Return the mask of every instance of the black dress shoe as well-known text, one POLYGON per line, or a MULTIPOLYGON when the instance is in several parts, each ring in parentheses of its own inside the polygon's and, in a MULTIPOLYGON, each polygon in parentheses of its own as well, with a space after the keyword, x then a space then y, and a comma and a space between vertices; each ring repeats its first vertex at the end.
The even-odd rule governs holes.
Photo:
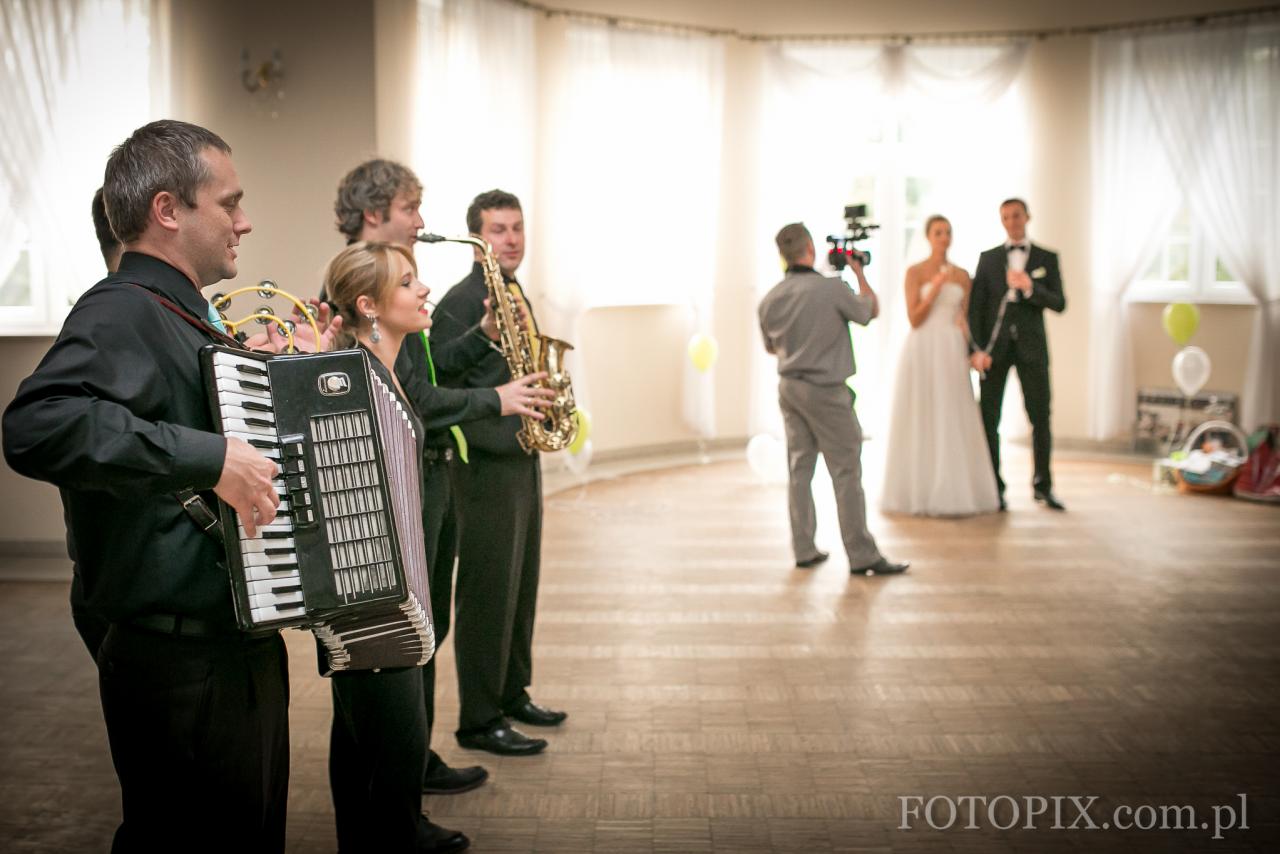
POLYGON ((536 726, 559 726, 568 716, 566 712, 547 709, 526 698, 525 701, 505 712, 506 716, 526 724, 536 726))
POLYGON ((541 752, 549 745, 546 740, 539 738, 531 738, 504 724, 499 724, 486 731, 476 733, 460 734, 456 736, 458 744, 463 748, 487 751, 499 755, 509 755, 514 756, 533 755, 541 752))
POLYGON ((998 512, 1007 512, 1007 504, 1005 499, 1002 494, 999 498, 998 512))
POLYGON ((1050 490, 1036 490, 1034 494, 1035 501, 1051 509, 1059 511, 1065 511, 1065 507, 1050 490))
POLYGON ((900 574, 906 572, 909 566, 909 562, 892 563, 882 556, 877 562, 867 566, 851 570, 851 574, 858 575, 863 575, 867 574, 876 575, 881 575, 900 574))
POLYGON ((815 556, 804 560, 796 560, 796 568, 808 569, 812 568, 826 561, 830 557, 828 552, 818 551, 815 556))
POLYGON ((470 841, 466 835, 458 831, 454 831, 435 824, 423 815, 418 824, 415 842, 415 851, 421 854, 445 854, 451 852, 463 851, 469 847, 470 841))
POLYGON ((487 781, 489 775, 485 768, 478 766, 462 768, 453 768, 448 765, 432 750, 423 781, 423 793, 444 795, 461 793, 473 790, 487 781))

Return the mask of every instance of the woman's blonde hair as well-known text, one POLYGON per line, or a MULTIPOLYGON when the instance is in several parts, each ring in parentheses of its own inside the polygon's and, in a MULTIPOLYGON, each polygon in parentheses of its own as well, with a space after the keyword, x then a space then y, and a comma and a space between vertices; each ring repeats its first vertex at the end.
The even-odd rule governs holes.
POLYGON ((391 260, 394 252, 407 259, 416 276, 417 272, 416 262, 411 251, 402 245, 383 242, 361 241, 349 245, 330 261, 325 274, 323 290, 329 301, 343 318, 343 333, 338 345, 344 347, 355 346, 355 332, 366 322, 355 307, 359 296, 367 296, 379 305, 399 283, 391 260))

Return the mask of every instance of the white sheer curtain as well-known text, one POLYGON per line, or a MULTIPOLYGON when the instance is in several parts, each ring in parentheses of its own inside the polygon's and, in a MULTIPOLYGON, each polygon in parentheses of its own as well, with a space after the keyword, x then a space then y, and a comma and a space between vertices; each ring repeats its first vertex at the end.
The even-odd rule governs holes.
POLYGON ((1280 202, 1280 150, 1277 146, 1280 93, 1280 27, 1273 24, 1263 28, 1235 28, 1151 36, 1136 40, 1137 63, 1169 158, 1184 181, 1193 217, 1206 231, 1231 275, 1246 285, 1261 307, 1250 351, 1241 419, 1247 430, 1263 422, 1280 421, 1279 313, 1280 277, 1276 248, 1279 222, 1275 211, 1280 202))
POLYGON ((998 101, 1015 83, 1023 70, 1028 48, 1026 41, 1006 45, 992 46, 925 45, 910 47, 891 47, 885 49, 886 60, 891 68, 900 63, 902 77, 900 86, 938 104, 955 104, 959 102, 970 109, 998 101))
MULTIPOLYGON (((501 0, 419 0, 417 61, 412 122, 412 152, 410 164, 424 185, 423 215, 427 230, 448 235, 466 233, 465 211, 478 193, 499 187, 520 196, 527 220, 536 203, 534 180, 537 96, 536 13, 501 0)), ((468 273, 473 259, 469 247, 445 243, 419 250, 423 281, 434 290, 433 300, 468 273)), ((538 223, 530 220, 531 236, 521 276, 526 277, 540 248, 538 223)))
POLYGON ((1119 297, 1153 256, 1161 233, 1167 229, 1183 192, 1199 225, 1207 231, 1229 270, 1248 287, 1261 306, 1249 357, 1242 419, 1246 428, 1280 419, 1280 377, 1275 369, 1280 326, 1280 265, 1277 261, 1277 206, 1280 202, 1278 103, 1280 99, 1280 30, 1274 24, 1138 36, 1099 37, 1096 48, 1094 152, 1096 229, 1095 236, 1093 354, 1094 405, 1091 414, 1091 434, 1096 438, 1110 438, 1128 427, 1133 404, 1132 379, 1119 297))
POLYGON ((1090 384, 1093 398, 1089 413, 1089 436, 1104 440, 1125 432, 1133 422, 1135 400, 1132 352, 1127 337, 1127 304, 1122 297, 1129 286, 1149 264, 1180 205, 1181 189, 1164 153, 1147 94, 1136 71, 1135 45, 1131 36, 1105 36, 1094 41, 1092 160, 1093 168, 1092 298, 1090 332, 1090 384))
MULTIPOLYGON (((783 275, 773 237, 784 224, 804 221, 813 236, 820 257, 825 255, 824 236, 844 232, 843 206, 856 202, 867 202, 878 219, 886 212, 877 202, 875 177, 888 167, 882 146, 885 118, 891 108, 881 46, 778 44, 767 47, 763 62, 759 138, 759 205, 756 230, 748 244, 758 272, 751 284, 754 306, 783 275)), ((749 429, 752 434, 769 433, 781 439, 784 433, 777 403, 776 360, 764 352, 757 324, 751 328, 751 383, 749 429)), ((876 322, 866 329, 859 327, 854 338, 859 377, 873 376, 876 367, 868 362, 870 353, 878 351, 883 327, 876 322)), ((882 292, 888 280, 880 244, 888 228, 870 246, 874 263, 866 271, 873 287, 882 292)))
MULTIPOLYGON (((540 324, 549 334, 579 342, 582 315, 593 307, 650 304, 688 305, 693 321, 689 330, 710 332, 716 255, 706 247, 705 235, 716 233, 722 138, 724 47, 721 39, 604 26, 557 17, 548 19, 504 0, 418 0, 418 42, 411 164, 424 183, 424 216, 428 229, 449 233, 462 231, 464 209, 478 192, 500 186, 522 197, 529 241, 521 278, 538 306, 540 324)), ((702 436, 714 433, 714 373, 689 372, 685 384, 685 418, 702 436)), ((423 279, 438 292, 459 279, 470 265, 469 251, 441 249, 423 267, 423 279)), ((578 403, 590 409, 588 365, 570 357, 578 403)))
POLYGON ((0 116, 0 212, 0 282, 10 276, 24 233, 28 239, 33 277, 29 305, 0 307, 0 320, 6 330, 40 334, 55 331, 71 302, 104 273, 89 214, 91 194, 101 185, 104 165, 112 147, 155 114, 158 105, 153 95, 152 0, 6 0, 0 10, 0 116))
MULTIPOLYGON (((582 315, 592 307, 647 304, 689 305, 695 328, 709 333, 717 255, 705 242, 716 233, 722 135, 724 48, 721 39, 604 26, 564 21, 557 65, 548 82, 551 97, 545 118, 540 217, 557 227, 539 230, 548 282, 542 290, 548 299, 557 333, 575 341, 582 315)), ((685 420, 703 436, 714 432, 714 373, 698 374, 690 370, 685 379, 685 420)), ((590 407, 588 377, 580 364, 575 365, 575 393, 590 407)))
MULTIPOLYGON (((951 260, 971 270, 980 250, 1002 239, 997 212, 1000 199, 1025 193, 1030 155, 1020 85, 1027 49, 1023 43, 993 46, 885 46, 781 44, 767 50, 763 72, 760 179, 761 199, 755 245, 759 273, 754 283, 756 300, 781 277, 772 237, 785 222, 805 221, 824 255, 826 234, 843 232, 842 207, 853 202, 867 203, 882 228, 867 245, 874 257, 866 275, 880 297, 881 317, 853 334, 858 373, 852 382, 858 394, 859 417, 872 436, 885 430, 896 351, 907 330, 901 285, 905 268, 929 252, 919 233, 924 217, 939 212, 951 218, 955 233, 951 260), (992 145, 990 139, 1015 140, 1012 145, 992 145)), ((774 359, 755 351, 752 370, 750 431, 781 433, 774 359)))

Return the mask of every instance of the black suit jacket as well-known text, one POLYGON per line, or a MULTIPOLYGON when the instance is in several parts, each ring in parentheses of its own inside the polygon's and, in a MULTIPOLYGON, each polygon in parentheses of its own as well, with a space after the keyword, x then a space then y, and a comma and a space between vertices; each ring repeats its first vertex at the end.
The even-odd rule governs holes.
MULTIPOLYGON (((448 447, 453 443, 449 427, 501 414, 501 402, 498 394, 493 388, 457 389, 438 386, 431 380, 425 348, 419 334, 405 336, 395 364, 395 372, 415 412, 426 430, 426 443, 429 448, 448 447)), ((484 333, 477 331, 457 339, 462 348, 453 348, 474 362, 483 357, 489 350, 484 333)), ((438 373, 443 369, 434 346, 435 337, 431 335, 432 355, 438 373)))
MULTIPOLYGON (((1042 313, 1046 309, 1061 312, 1066 308, 1057 253, 1031 243, 1025 270, 1033 278, 1031 295, 1007 305, 1001 328, 989 354, 994 361, 1010 359, 1014 351, 1022 362, 1048 362, 1048 348, 1042 313)), ((982 253, 974 276, 968 312, 968 321, 973 343, 970 347, 983 348, 988 344, 997 317, 1000 301, 1009 288, 1006 282, 1007 250, 1003 244, 982 253)))

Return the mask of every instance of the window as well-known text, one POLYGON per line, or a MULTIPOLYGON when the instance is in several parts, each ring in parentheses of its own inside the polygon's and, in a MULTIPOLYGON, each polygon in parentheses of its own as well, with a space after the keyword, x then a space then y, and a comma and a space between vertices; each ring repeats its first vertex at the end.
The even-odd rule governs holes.
POLYGON ((0 335, 55 335, 74 300, 105 273, 90 214, 90 199, 102 181, 103 167, 111 149, 134 129, 166 110, 164 69, 155 69, 153 57, 164 56, 158 37, 166 29, 153 13, 153 0, 106 0, 53 6, 41 0, 8 0, 5 5, 5 27, 0 29, 0 61, 5 67, 6 85, 0 89, 0 159, 0 335))
POLYGON ((10 221, 3 251, 3 259, 0 263, 0 306, 7 310, 19 311, 32 307, 32 268, 30 241, 25 229, 15 217, 10 221))
POLYGON ((1255 301, 1244 284, 1236 280, 1213 249, 1204 230, 1191 220, 1189 205, 1184 204, 1176 216, 1155 257, 1141 278, 1130 287, 1125 296, 1129 302, 1182 302, 1253 305, 1255 301))

